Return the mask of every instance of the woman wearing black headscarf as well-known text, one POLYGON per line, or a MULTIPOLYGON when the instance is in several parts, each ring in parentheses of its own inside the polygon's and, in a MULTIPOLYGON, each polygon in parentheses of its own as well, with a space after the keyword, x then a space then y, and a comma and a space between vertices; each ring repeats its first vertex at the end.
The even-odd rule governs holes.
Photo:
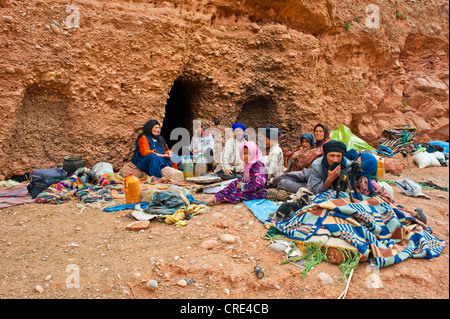
POLYGON ((165 140, 160 134, 161 128, 160 123, 156 120, 149 120, 143 127, 143 132, 138 137, 136 141, 136 145, 132 161, 133 164, 150 176, 161 177, 161 169, 167 166, 172 166, 170 159, 172 155, 172 151, 169 149, 165 140))
POLYGON ((324 155, 313 162, 311 166, 311 173, 306 187, 316 194, 329 190, 330 188, 335 189, 338 178, 342 169, 346 168, 347 164, 347 160, 344 156, 347 150, 346 146, 343 142, 332 140, 330 140, 323 145, 324 155))

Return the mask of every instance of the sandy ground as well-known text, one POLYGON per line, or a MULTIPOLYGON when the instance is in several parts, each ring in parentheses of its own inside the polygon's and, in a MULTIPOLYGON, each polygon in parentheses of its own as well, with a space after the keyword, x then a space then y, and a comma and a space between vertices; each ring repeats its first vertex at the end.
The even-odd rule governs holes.
MULTIPOLYGON (((327 262, 323 262, 309 272, 305 280, 300 277, 301 268, 290 264, 282 265, 278 263, 285 256, 267 249, 267 241, 261 237, 267 230, 244 205, 220 204, 212 207, 208 213, 195 216, 182 228, 152 220, 149 229, 138 231, 125 230, 125 226, 135 221, 129 211, 107 212, 92 208, 82 209, 76 199, 62 205, 30 204, 0 210, 0 297, 7 299, 73 299, 99 298, 106 299, 249 299, 335 299, 344 291, 346 284, 340 280, 342 272, 338 267, 327 262), (227 244, 218 240, 221 234, 232 234, 236 240, 235 244, 227 244), (210 251, 200 247, 203 242, 215 239, 220 243, 210 251), (331 276, 333 284, 324 285, 316 275, 323 272, 331 276), (253 270, 256 264, 266 273, 264 279, 257 279, 253 270), (156 280, 159 287, 151 291, 147 286, 149 280, 156 280), (183 287, 176 283, 184 278, 189 284, 183 287)), ((440 257, 432 259, 409 259, 398 264, 380 269, 378 274, 383 288, 368 288, 365 281, 373 272, 364 262, 357 268, 350 283, 346 299, 406 299, 417 298, 434 299, 449 298, 449 250, 447 244, 440 257)), ((398 187, 394 186, 396 201, 411 210, 422 206, 435 236, 449 243, 449 193, 437 190, 423 189, 424 193, 430 196, 431 200, 407 197, 398 187)), ((431 180, 441 186, 449 187, 449 171, 447 167, 406 170, 399 177, 386 173, 386 179, 408 178, 417 182, 431 180)), ((203 201, 210 195, 195 193, 194 197, 203 201)), ((125 199, 119 199, 116 204, 123 204, 125 199)))

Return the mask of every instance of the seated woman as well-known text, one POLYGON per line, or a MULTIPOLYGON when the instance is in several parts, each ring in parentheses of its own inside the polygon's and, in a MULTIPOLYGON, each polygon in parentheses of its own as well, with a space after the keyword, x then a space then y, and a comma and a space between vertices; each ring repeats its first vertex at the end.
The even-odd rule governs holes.
POLYGON ((318 148, 322 146, 330 140, 329 137, 330 132, 329 131, 328 127, 324 124, 320 124, 319 122, 314 128, 313 133, 316 141, 314 145, 314 148, 318 148))
MULTIPOLYGON (((290 165, 288 165, 286 172, 273 180, 273 186, 279 188, 283 188, 292 193, 296 193, 301 187, 306 187, 307 182, 310 175, 309 166, 317 158, 323 155, 323 148, 311 149, 311 146, 314 145, 314 138, 311 133, 305 133, 300 137, 301 145, 292 155, 292 161, 290 165)), ((270 198, 274 197, 271 191, 270 198)))
POLYGON ((359 153, 355 150, 351 148, 345 155, 346 158, 353 161, 357 161, 361 167, 361 172, 358 173, 357 186, 359 193, 366 196, 379 196, 385 201, 392 204, 394 203, 393 196, 382 185, 378 184, 377 173, 378 167, 378 163, 376 157, 371 154, 362 152, 363 153, 359 153))
POLYGON ((422 211, 417 209, 413 212, 408 211, 401 206, 395 203, 393 196, 386 188, 378 183, 377 175, 378 165, 376 157, 369 153, 363 152, 359 153, 352 149, 345 154, 346 158, 353 161, 357 161, 361 167, 361 172, 358 173, 357 188, 359 193, 365 196, 378 196, 386 202, 394 206, 402 212, 419 220, 426 224, 426 218, 422 211))
POLYGON ((135 149, 133 156, 132 163, 138 167, 142 171, 151 176, 161 177, 161 169, 167 166, 172 166, 170 159, 172 155, 172 151, 169 149, 165 140, 160 134, 161 128, 160 123, 156 120, 149 120, 143 127, 143 132, 137 137, 135 149))
POLYGON ((300 140, 302 145, 299 149, 295 151, 292 157, 293 161, 294 160, 291 171, 300 171, 311 166, 311 164, 314 160, 323 155, 323 151, 322 147, 315 147, 315 141, 313 135, 310 133, 306 133, 301 136, 300 140))
POLYGON ((226 142, 220 158, 220 162, 218 164, 215 171, 216 175, 220 176, 224 180, 236 178, 242 178, 242 173, 244 170, 244 163, 241 158, 239 154, 240 146, 245 140, 245 132, 246 128, 243 124, 239 123, 232 124, 233 137, 229 138, 226 142))
POLYGON ((254 142, 246 141, 241 144, 239 152, 240 156, 244 163, 244 172, 242 181, 236 180, 231 183, 225 188, 217 193, 211 198, 206 201, 209 204, 225 201, 235 204, 241 201, 260 199, 264 199, 267 195, 266 185, 267 179, 267 174, 265 164, 261 161, 262 157, 262 154, 258 146, 254 142))
POLYGON ((347 167, 347 160, 344 156, 347 150, 346 145, 340 141, 330 140, 322 145, 323 149, 324 155, 313 162, 311 166, 310 176, 307 183, 307 188, 315 194, 327 191, 330 189, 336 189, 338 178, 342 169, 347 167), (329 170, 330 166, 335 163, 339 164, 335 169, 329 170))

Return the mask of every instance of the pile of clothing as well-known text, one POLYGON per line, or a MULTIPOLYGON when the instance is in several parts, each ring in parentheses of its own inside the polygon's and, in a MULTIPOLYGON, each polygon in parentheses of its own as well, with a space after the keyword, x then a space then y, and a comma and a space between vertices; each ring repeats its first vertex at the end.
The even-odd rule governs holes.
POLYGON ((379 147, 376 151, 377 153, 386 155, 390 157, 399 152, 405 152, 410 153, 414 148, 413 139, 416 133, 416 129, 413 127, 394 127, 396 128, 387 129, 383 130, 382 134, 382 138, 379 139, 379 147))
POLYGON ((111 187, 108 180, 107 180, 102 176, 96 174, 93 170, 84 167, 76 170, 70 177, 52 185, 47 189, 37 195, 36 200, 39 203, 59 204, 70 201, 73 196, 79 198, 82 203, 90 203, 101 200, 108 201, 112 201, 111 191, 111 187))

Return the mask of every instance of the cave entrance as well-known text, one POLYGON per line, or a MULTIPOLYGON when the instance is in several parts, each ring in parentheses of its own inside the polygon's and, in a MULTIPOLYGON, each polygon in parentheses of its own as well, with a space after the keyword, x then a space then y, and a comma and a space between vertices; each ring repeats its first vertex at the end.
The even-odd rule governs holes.
MULTIPOLYGON (((180 136, 174 136, 175 140, 171 140, 170 137, 173 130, 180 127, 188 130, 191 137, 192 133, 193 109, 193 97, 196 93, 196 87, 188 81, 180 79, 177 79, 174 83, 170 92, 169 95, 166 106, 164 119, 162 124, 161 135, 165 138, 168 145, 171 148, 183 138, 180 136)), ((189 141, 183 141, 183 145, 177 145, 180 146, 188 146, 190 142, 190 138, 189 141)))
POLYGON ((242 107, 236 121, 245 125, 247 129, 246 132, 248 139, 257 143, 263 152, 265 138, 264 140, 262 137, 263 131, 267 125, 274 126, 280 128, 280 113, 275 102, 268 98, 264 97, 255 97, 245 102, 242 107))

